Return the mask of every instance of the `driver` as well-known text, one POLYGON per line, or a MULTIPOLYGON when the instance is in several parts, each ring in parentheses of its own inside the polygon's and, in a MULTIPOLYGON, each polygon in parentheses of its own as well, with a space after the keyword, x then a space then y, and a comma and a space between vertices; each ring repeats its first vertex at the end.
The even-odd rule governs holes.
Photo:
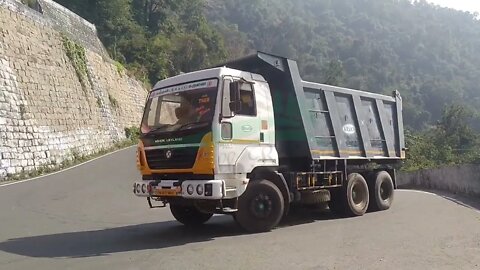
POLYGON ((195 120, 195 111, 190 103, 186 99, 182 99, 182 100, 179 107, 175 109, 175 116, 176 116, 178 120, 176 123, 178 125, 182 125, 187 124, 195 120))

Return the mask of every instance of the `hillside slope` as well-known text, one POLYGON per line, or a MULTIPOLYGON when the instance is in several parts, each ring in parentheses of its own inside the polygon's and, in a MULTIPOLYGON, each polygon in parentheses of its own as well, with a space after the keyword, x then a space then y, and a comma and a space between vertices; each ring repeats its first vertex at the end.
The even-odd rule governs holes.
POLYGON ((407 0, 385 0, 381 1, 367 0, 304 0, 300 1, 272 0, 207 0, 206 5, 207 18, 224 34, 226 47, 232 57, 251 49, 260 50, 287 56, 298 60, 304 79, 337 84, 344 86, 388 94, 395 89, 401 90, 405 101, 405 121, 408 127, 421 128, 439 119, 445 106, 452 103, 464 104, 472 108, 480 108, 480 32, 480 22, 471 14, 433 6, 422 0, 413 4, 407 0), (332 71, 336 78, 331 80, 332 71))

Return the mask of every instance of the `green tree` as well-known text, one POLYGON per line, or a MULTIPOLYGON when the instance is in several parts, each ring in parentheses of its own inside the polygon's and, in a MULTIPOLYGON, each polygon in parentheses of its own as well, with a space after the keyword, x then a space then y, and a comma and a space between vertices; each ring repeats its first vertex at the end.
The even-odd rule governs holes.
POLYGON ((470 128, 470 122, 474 116, 472 111, 465 108, 464 106, 455 104, 445 108, 442 118, 437 125, 435 136, 436 140, 435 141, 437 145, 445 145, 454 152, 457 153, 457 157, 453 160, 467 161, 469 160, 478 153, 478 135, 470 128))
POLYGON ((109 50, 113 54, 113 58, 126 62, 132 62, 137 60, 138 56, 145 47, 145 34, 139 25, 134 20, 130 0, 104 0, 102 1, 98 1, 97 8, 97 26, 103 40, 109 50))
POLYGON ((342 62, 338 60, 331 60, 327 65, 322 71, 323 77, 323 82, 324 84, 335 85, 341 85, 344 79, 344 71, 342 62))
POLYGON ((206 61, 205 58, 207 54, 207 47, 203 41, 198 36, 191 34, 184 34, 176 37, 173 41, 174 47, 173 52, 176 57, 173 59, 175 67, 177 68, 176 72, 189 72, 201 68, 203 63, 206 61))

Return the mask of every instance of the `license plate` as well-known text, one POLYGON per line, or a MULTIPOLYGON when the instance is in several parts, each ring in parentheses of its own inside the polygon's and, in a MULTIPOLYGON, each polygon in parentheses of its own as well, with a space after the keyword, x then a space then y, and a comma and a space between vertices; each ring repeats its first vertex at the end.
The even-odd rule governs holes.
POLYGON ((177 190, 175 189, 155 189, 153 193, 153 195, 158 196, 177 196, 177 190))

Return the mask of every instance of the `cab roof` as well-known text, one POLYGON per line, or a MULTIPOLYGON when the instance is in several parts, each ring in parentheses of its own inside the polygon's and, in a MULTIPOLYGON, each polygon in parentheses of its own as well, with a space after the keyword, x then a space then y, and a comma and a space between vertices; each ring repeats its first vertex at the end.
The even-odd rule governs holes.
POLYGON ((227 75, 234 77, 238 77, 246 79, 246 80, 265 81, 263 77, 259 75, 230 68, 225 67, 219 67, 201 70, 182 74, 162 80, 156 83, 152 90, 155 90, 170 86, 179 85, 185 83, 207 79, 218 78, 227 75))

